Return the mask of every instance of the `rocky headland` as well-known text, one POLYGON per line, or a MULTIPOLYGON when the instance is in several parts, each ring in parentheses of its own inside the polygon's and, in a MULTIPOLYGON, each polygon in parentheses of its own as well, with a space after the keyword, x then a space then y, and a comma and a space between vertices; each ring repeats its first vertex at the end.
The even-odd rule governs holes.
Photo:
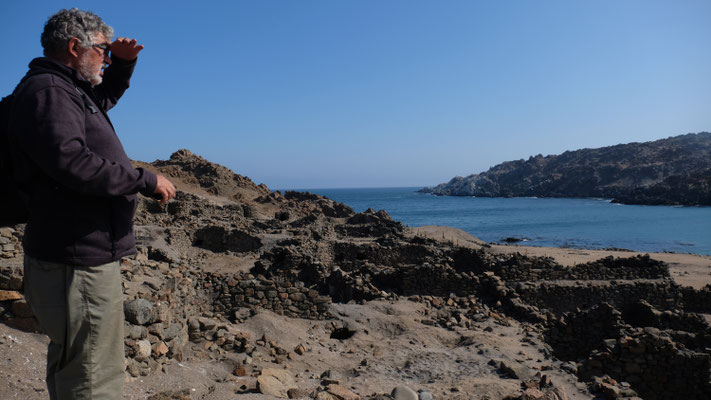
POLYGON ((586 197, 609 198, 618 203, 657 205, 711 205, 711 132, 693 133, 650 142, 621 144, 602 148, 568 151, 559 155, 533 156, 526 160, 508 161, 495 166, 484 172, 463 177, 456 177, 447 182, 431 188, 426 188, 421 191, 438 195, 492 197, 562 197, 581 198, 586 197))
MULTIPOLYGON (((151 199, 141 199, 136 218, 138 254, 121 262, 124 292, 127 399, 263 399, 296 398, 329 400, 400 399, 706 399, 711 397, 711 285, 681 286, 668 264, 654 255, 617 252, 618 257, 587 253, 589 259, 579 262, 527 253, 522 247, 488 245, 458 230, 435 227, 406 228, 383 211, 367 210, 358 214, 345 205, 311 193, 277 192, 182 149, 164 161, 138 164, 171 177, 179 190, 175 200, 162 207, 151 199)), ((22 293, 22 225, 0 229, 0 376, 0 399, 46 399, 43 378, 46 337, 36 333, 37 325, 22 293)), ((699 258, 699 277, 709 280, 711 258, 699 258)))

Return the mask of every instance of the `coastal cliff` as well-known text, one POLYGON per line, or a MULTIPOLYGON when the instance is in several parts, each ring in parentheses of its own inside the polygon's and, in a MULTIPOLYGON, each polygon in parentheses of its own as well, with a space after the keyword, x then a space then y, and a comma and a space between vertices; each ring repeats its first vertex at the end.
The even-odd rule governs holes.
POLYGON ((650 142, 621 144, 602 148, 567 151, 559 155, 533 156, 526 160, 508 161, 495 166, 484 172, 463 177, 456 177, 445 183, 420 191, 437 195, 491 197, 592 197, 611 198, 616 202, 628 204, 667 205, 711 205, 711 132, 677 136, 650 142))

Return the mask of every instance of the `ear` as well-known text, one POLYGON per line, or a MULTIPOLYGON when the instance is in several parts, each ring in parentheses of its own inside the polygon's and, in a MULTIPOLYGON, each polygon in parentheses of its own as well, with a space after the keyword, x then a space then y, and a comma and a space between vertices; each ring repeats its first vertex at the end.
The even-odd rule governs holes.
POLYGON ((79 56, 78 47, 79 49, 79 43, 80 43, 78 38, 71 38, 67 45, 67 52, 70 56, 72 58, 78 58, 79 56))

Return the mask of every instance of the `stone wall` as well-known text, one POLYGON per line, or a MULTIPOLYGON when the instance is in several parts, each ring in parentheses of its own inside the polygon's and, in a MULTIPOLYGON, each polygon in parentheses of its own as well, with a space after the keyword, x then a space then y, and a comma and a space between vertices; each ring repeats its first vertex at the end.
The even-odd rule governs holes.
POLYGON ((8 259, 21 257, 22 253, 22 248, 21 243, 24 232, 10 227, 2 227, 0 230, 0 259, 8 259))
POLYGON ((702 333, 709 329, 708 323, 702 315, 686 312, 682 309, 666 310, 662 311, 657 309, 647 302, 643 300, 639 300, 625 308, 622 314, 625 322, 634 327, 652 327, 661 329, 677 331, 702 333))
POLYGON ((594 350, 600 348, 607 339, 618 337, 620 329, 625 325, 621 317, 621 313, 606 302, 592 308, 565 314, 555 321, 551 321, 545 335, 546 342, 552 346, 555 356, 561 360, 576 361, 585 358, 594 350))
POLYGON ((388 247, 370 243, 366 244, 344 243, 339 242, 334 244, 332 248, 333 258, 332 262, 337 265, 345 271, 349 271, 357 269, 363 261, 367 260, 370 264, 387 267, 393 267, 405 265, 420 265, 431 260, 437 260, 441 258, 436 249, 430 248, 416 244, 406 243, 398 246, 388 247))
POLYGON ((662 279, 670 277, 667 265, 659 261, 653 260, 646 255, 632 258, 616 259, 609 257, 585 264, 568 267, 556 263, 551 259, 537 259, 533 260, 515 256, 502 262, 497 263, 491 268, 494 272, 505 280, 513 282, 523 281, 558 280, 623 280, 646 279, 662 279))
POLYGON ((711 397, 710 371, 711 361, 709 354, 692 351, 679 347, 666 333, 654 328, 636 329, 617 339, 606 340, 601 348, 592 352, 590 356, 580 364, 579 375, 585 379, 606 374, 617 380, 631 383, 641 397, 648 400, 667 399, 707 399, 711 397))
POLYGON ((238 319, 242 309, 262 309, 269 310, 281 315, 310 319, 323 319, 330 318, 328 311, 331 301, 330 297, 320 295, 315 286, 307 286, 298 281, 294 282, 279 278, 268 279, 261 275, 255 276, 251 274, 239 272, 228 276, 208 273, 201 277, 201 283, 203 287, 208 287, 214 297, 213 302, 214 313, 219 313, 233 320, 238 319))
POLYGON ((638 280, 634 281, 613 281, 609 282, 595 281, 582 283, 570 282, 544 282, 520 284, 516 286, 516 291, 524 302, 538 307, 547 309, 555 313, 563 313, 592 307, 603 302, 608 302, 618 309, 623 310, 638 300, 644 300, 656 307, 663 309, 681 308, 682 302, 678 287, 665 280, 638 280))
POLYGON ((453 293, 459 296, 475 295, 479 286, 479 278, 471 273, 459 272, 441 265, 425 265, 406 266, 388 269, 373 276, 373 283, 379 288, 389 290, 401 295, 428 295, 446 297, 453 293))
POLYGON ((684 310, 688 312, 711 313, 711 287, 707 286, 699 290, 696 290, 690 287, 684 287, 680 289, 683 297, 683 302, 684 310))

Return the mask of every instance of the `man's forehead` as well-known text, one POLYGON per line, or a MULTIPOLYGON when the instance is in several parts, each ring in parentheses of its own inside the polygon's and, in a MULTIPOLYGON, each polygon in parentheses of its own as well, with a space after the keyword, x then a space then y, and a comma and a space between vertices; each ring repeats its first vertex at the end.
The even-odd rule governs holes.
POLYGON ((110 42, 103 33, 99 32, 95 32, 97 33, 92 34, 92 37, 94 42, 99 44, 106 43, 110 42))

